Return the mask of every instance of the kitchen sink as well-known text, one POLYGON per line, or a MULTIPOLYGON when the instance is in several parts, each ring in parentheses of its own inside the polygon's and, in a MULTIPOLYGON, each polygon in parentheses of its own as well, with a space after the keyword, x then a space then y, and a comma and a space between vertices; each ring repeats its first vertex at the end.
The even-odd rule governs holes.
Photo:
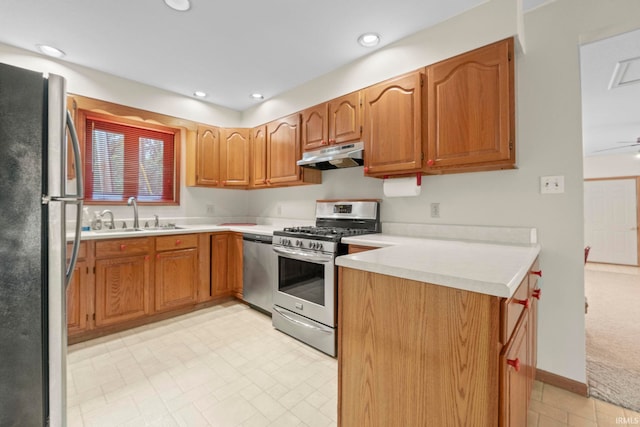
POLYGON ((174 224, 168 224, 166 225, 161 225, 157 227, 146 227, 141 230, 145 230, 152 231, 171 230, 180 230, 185 228, 183 227, 177 226, 174 224))
POLYGON ((144 231, 144 229, 138 228, 116 228, 112 229, 104 228, 103 229, 97 230, 93 230, 94 232, 99 233, 113 233, 132 232, 137 232, 144 231))

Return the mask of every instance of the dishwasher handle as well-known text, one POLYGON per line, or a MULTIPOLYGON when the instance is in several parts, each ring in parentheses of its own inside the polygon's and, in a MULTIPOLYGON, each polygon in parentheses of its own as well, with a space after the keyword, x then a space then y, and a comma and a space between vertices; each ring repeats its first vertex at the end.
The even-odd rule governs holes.
POLYGON ((253 234, 248 233, 244 233, 243 236, 243 241, 244 241, 259 243, 272 245, 273 236, 269 235, 253 234))

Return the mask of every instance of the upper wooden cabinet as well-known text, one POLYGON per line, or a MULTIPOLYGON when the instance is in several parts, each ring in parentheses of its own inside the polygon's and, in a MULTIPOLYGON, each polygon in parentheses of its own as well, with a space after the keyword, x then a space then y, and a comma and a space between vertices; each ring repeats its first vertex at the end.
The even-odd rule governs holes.
POLYGON ((198 127, 196 143, 196 185, 207 186, 217 186, 220 181, 220 164, 219 160, 220 154, 220 141, 219 128, 210 126, 200 125, 198 127))
POLYGON ((251 129, 225 129, 221 130, 220 162, 221 168, 222 186, 238 186, 245 187, 249 185, 250 173, 250 143, 251 129))
POLYGON ((413 172, 420 170, 422 163, 422 90, 423 73, 419 72, 414 72, 372 86, 364 90, 364 130, 363 137, 365 145, 364 170, 366 175, 383 175, 413 172))
POLYGON ((263 187, 267 185, 267 149, 266 128, 265 124, 256 128, 252 129, 251 140, 251 171, 250 178, 252 187, 263 187))
POLYGON ((271 122, 266 125, 267 148, 267 184, 275 184, 299 181, 301 172, 296 163, 301 157, 300 142, 300 115, 296 113, 278 120, 271 122))
POLYGON ((361 92, 353 92, 330 101, 310 108, 302 112, 302 146, 304 151, 315 150, 326 146, 359 140, 362 134, 361 111, 361 92))
POLYGON ((427 67, 426 113, 427 151, 426 170, 442 168, 479 168, 498 169, 501 167, 512 167, 515 162, 514 136, 515 132, 514 105, 514 78, 513 39, 511 38, 463 54, 427 67))

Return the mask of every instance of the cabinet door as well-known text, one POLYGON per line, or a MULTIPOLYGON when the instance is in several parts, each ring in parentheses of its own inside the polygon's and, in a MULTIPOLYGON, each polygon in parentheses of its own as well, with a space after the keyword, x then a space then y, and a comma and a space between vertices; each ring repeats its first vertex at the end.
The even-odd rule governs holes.
POLYGON ((68 286, 66 291, 67 311, 67 329, 70 336, 87 330, 88 320, 87 292, 88 272, 88 266, 86 261, 78 261, 75 266, 71 282, 68 286))
POLYGON ((156 311, 163 311, 195 304, 197 297, 198 273, 198 252, 196 248, 163 252, 156 254, 155 271, 155 307, 156 311))
POLYGON ((261 187, 267 185, 267 151, 266 126, 260 126, 252 130, 252 134, 251 143, 252 147, 251 166, 251 185, 254 187, 261 187))
POLYGON ((228 272, 231 290, 236 297, 241 299, 243 290, 243 241, 242 234, 238 233, 233 233, 229 235, 228 248, 228 272))
POLYGON ((293 182, 300 180, 300 168, 296 163, 300 158, 300 118, 298 114, 294 114, 267 124, 267 157, 268 161, 267 168, 267 184, 273 184, 293 182))
POLYGON ((201 126, 198 126, 196 149, 196 184, 206 186, 217 186, 220 180, 220 161, 219 157, 220 151, 219 130, 215 127, 201 126))
POLYGON ((373 86, 364 90, 364 130, 363 137, 365 145, 365 153, 364 162, 366 175, 378 175, 416 171, 422 167, 422 141, 421 118, 422 110, 421 89, 422 73, 415 72, 373 86))
POLYGON ((529 355, 529 317, 526 311, 521 318, 512 338, 500 357, 501 383, 502 387, 500 398, 501 404, 500 427, 527 426, 530 366, 529 355))
POLYGON ((231 293, 231 287, 228 278, 228 233, 217 233, 212 235, 211 256, 211 276, 212 280, 211 287, 211 293, 213 297, 228 295, 231 293))
POLYGON ((149 255, 137 255, 116 258, 96 260, 96 293, 95 322, 97 327, 106 326, 142 317, 149 313, 149 255))
POLYGON ((317 149, 329 145, 328 130, 328 118, 327 103, 323 103, 323 104, 304 110, 301 115, 302 129, 302 146, 304 151, 316 150, 317 149))
POLYGON ((329 144, 337 144, 359 140, 362 136, 361 92, 353 92, 328 102, 329 128, 328 130, 329 144))
POLYGON ((249 186, 250 164, 250 129, 223 129, 222 132, 220 156, 221 168, 222 185, 227 186, 249 186))
POLYGON ((487 163, 500 161, 513 164, 516 152, 513 148, 514 117, 513 54, 513 40, 509 39, 458 56, 427 67, 427 118, 428 139, 427 148, 427 164, 431 167, 478 166, 487 163))

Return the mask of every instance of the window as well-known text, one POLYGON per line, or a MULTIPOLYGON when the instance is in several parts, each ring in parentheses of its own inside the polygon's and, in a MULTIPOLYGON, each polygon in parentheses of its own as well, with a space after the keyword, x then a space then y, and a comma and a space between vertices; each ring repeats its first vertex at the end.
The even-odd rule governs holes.
POLYGON ((84 111, 79 111, 83 126, 85 162, 85 200, 90 203, 105 203, 112 204, 125 203, 130 196, 135 196, 140 203, 171 204, 178 204, 179 170, 179 130, 167 127, 84 111))

